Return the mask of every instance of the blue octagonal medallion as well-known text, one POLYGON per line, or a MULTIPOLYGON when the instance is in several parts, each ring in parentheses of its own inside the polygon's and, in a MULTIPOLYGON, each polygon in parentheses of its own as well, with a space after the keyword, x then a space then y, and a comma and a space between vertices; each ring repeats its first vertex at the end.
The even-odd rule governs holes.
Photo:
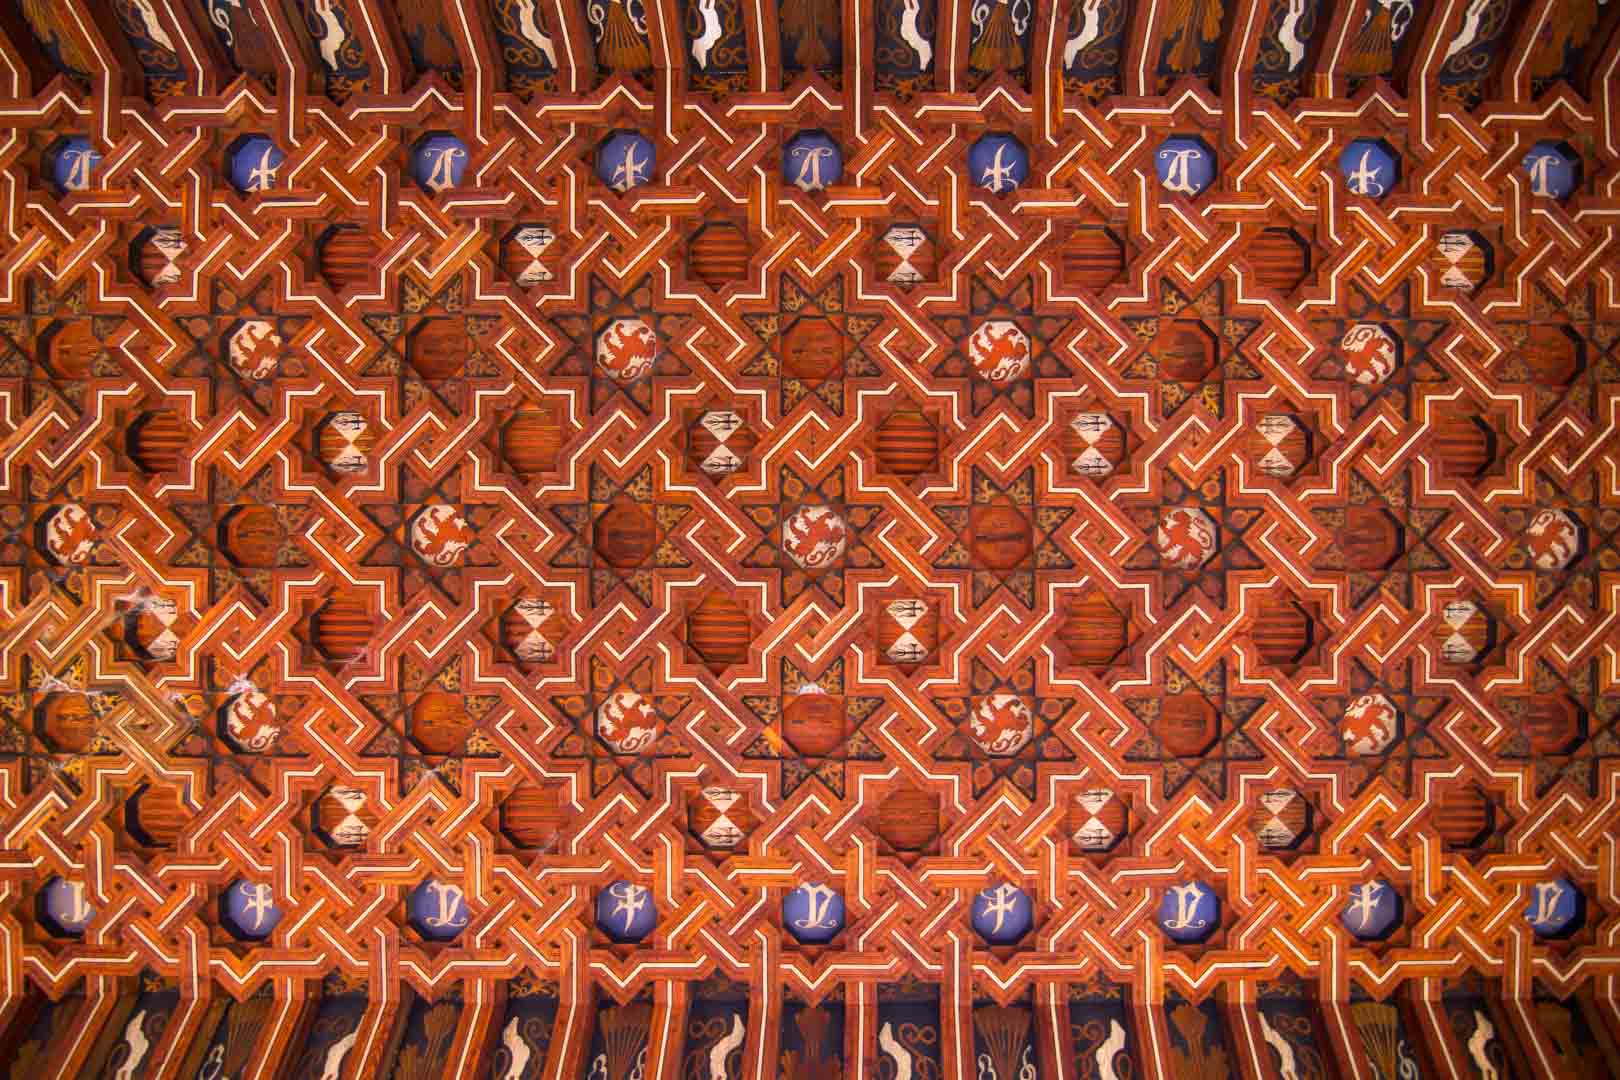
POLYGON ((646 887, 620 880, 611 883, 598 894, 596 906, 596 921, 599 928, 615 941, 623 943, 639 942, 649 935, 657 925, 658 915, 650 890, 646 887))
POLYGON ((825 884, 805 883, 787 893, 783 901, 783 919, 786 928, 798 941, 809 944, 824 944, 838 934, 845 924, 845 905, 841 894, 825 884))
POLYGON ((435 194, 460 185, 469 161, 468 149, 461 140, 446 132, 435 132, 424 136, 416 142, 411 152, 410 163, 411 174, 418 184, 435 194))
POLYGON ((974 929, 991 945, 1005 945, 1015 943, 1029 932, 1033 924, 1033 905, 1028 893, 1009 883, 1005 883, 980 891, 972 903, 971 922, 974 929))
POLYGON ((1220 923, 1220 901, 1212 888, 1201 882, 1194 882, 1168 887, 1159 907, 1158 918, 1161 929, 1173 940, 1184 943, 1201 942, 1210 936, 1220 923))
POLYGON ((1401 919, 1402 905, 1399 893, 1386 881, 1378 879, 1351 888, 1348 901, 1340 915, 1341 924, 1357 939, 1365 941, 1381 940, 1389 935, 1401 919))
POLYGON ((840 148, 824 131, 804 131, 794 136, 785 146, 782 164, 784 181, 806 192, 816 192, 840 181, 842 177, 842 156, 840 148))
POLYGON ((656 149, 649 139, 635 132, 617 132, 604 141, 599 148, 596 160, 596 172, 599 178, 614 191, 622 193, 651 181, 656 164, 656 149))
POLYGON ((1337 164, 1349 190, 1354 194, 1373 199, 1380 199, 1391 190, 1399 178, 1399 158, 1395 151, 1384 140, 1362 138, 1351 141, 1340 154, 1337 164))
POLYGON ((994 194, 1004 194, 1021 186, 1029 177, 1029 160, 1027 150, 1020 141, 1010 134, 990 133, 979 138, 969 150, 968 163, 972 183, 988 190, 994 194))

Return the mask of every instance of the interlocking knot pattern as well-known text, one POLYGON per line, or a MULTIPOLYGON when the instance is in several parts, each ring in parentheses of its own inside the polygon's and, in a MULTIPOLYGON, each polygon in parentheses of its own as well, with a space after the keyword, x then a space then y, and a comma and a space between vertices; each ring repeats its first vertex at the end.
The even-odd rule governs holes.
POLYGON ((1599 1075, 1615 1044, 1620 902, 1620 48, 1614 7, 1563 0, 1187 0, 883 0, 587 0, 24 0, 0 21, 0 545, 0 1039, 29 1075, 751 1077, 1408 1076, 1599 1075))

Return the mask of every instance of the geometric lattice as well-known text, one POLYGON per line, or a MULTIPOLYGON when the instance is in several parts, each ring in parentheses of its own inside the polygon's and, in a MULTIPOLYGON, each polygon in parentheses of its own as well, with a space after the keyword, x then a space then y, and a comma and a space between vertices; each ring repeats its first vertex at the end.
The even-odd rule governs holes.
POLYGON ((16 1076, 907 1077, 1605 1075, 1616 1069, 1620 813, 1620 5, 1578 0, 1205 0, 1171 5, 1097 0, 589 0, 23 0, 0 24, 5 239, 0 255, 0 1033, 16 1076))

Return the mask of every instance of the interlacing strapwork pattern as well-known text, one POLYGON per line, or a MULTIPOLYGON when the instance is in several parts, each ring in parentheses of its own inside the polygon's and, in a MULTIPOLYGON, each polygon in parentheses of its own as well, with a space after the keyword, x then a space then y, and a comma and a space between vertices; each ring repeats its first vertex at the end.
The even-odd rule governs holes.
POLYGON ((27 3, 0 27, 5 241, 0 260, 0 1010, 19 1064, 69 1075, 150 1059, 171 1074, 753 1077, 1405 1076, 1407 1067, 1577 1073, 1613 1047, 1620 826, 1620 94, 1612 13, 1568 3, 1369 3, 821 3, 258 0, 27 3))

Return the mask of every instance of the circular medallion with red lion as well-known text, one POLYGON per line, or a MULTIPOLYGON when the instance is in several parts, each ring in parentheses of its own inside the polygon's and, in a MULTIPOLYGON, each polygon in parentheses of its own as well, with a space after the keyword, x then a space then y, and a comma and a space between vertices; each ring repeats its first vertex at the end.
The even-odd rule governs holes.
POLYGON ((974 370, 980 377, 991 383, 1009 382, 1025 375, 1031 366, 1030 341, 1022 329, 1012 322, 1004 320, 991 320, 978 326, 970 336, 967 344, 968 354, 974 370))
POLYGON ((992 695, 980 700, 974 710, 970 723, 970 735, 985 753, 998 757, 1014 755, 1029 743, 1034 734, 1034 721, 1032 709, 1026 700, 1015 695, 1002 693, 992 695))
POLYGON ((237 695, 228 705, 225 714, 226 732, 231 742, 243 752, 262 752, 273 746, 281 736, 282 730, 277 721, 277 711, 273 700, 262 691, 249 690, 237 695))
POLYGON ((642 753, 656 741, 662 726, 661 719, 649 701, 634 690, 621 689, 612 693, 596 710, 596 734, 615 754, 630 755, 642 753))
POLYGON ((1372 693, 1358 698, 1347 708, 1341 719, 1340 732, 1346 752, 1356 756, 1367 756, 1381 753, 1394 741, 1398 729, 1399 715, 1394 705, 1382 694, 1372 693))
POLYGON ((58 508, 48 519, 45 532, 45 544, 49 555, 59 563, 68 564, 81 564, 88 560, 94 548, 96 540, 96 528, 87 511, 78 503, 68 503, 58 508))
POLYGON ((1340 349, 1344 357, 1346 373, 1358 383, 1371 386, 1379 385, 1386 381, 1398 364, 1398 345, 1392 334, 1381 325, 1374 323, 1359 323, 1350 327, 1341 340, 1340 349))
POLYGON ((448 566, 458 563, 475 538, 469 523, 452 507, 444 504, 435 504, 424 508, 411 524, 411 545, 421 557, 437 566, 448 566))
POLYGON ((847 546, 848 530, 844 519, 832 508, 821 505, 802 506, 784 521, 782 529, 782 546, 785 553, 801 568, 814 571, 825 568, 841 557, 847 546))
POLYGON ((1539 570, 1554 571, 1563 570, 1573 561, 1579 550, 1581 537, 1580 527, 1569 514, 1561 510, 1546 509, 1541 511, 1532 521, 1525 533, 1527 548, 1534 564, 1539 570))
POLYGON ((1155 544, 1168 565, 1181 569, 1192 570, 1202 566, 1216 551, 1216 524, 1202 509, 1182 507, 1168 510, 1161 517, 1155 533, 1155 544))
POLYGON ((613 320, 597 338, 595 349, 595 362, 605 375, 621 383, 633 382, 649 373, 657 359, 657 337, 644 320, 636 318, 620 318, 613 320))

